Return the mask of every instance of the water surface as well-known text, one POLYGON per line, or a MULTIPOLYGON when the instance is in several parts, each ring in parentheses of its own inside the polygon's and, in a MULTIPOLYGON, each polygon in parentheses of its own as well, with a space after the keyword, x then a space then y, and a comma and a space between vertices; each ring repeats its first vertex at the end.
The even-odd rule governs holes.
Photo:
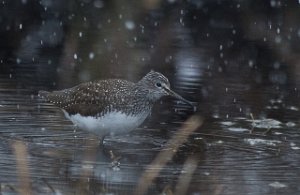
POLYGON ((162 168, 149 187, 147 194, 171 193, 202 194, 298 194, 300 177, 299 164, 300 157, 299 124, 299 70, 298 66, 299 40, 299 6, 297 2, 225 1, 189 1, 185 2, 169 1, 145 1, 138 3, 124 3, 116 1, 82 1, 66 4, 54 0, 37 3, 26 1, 3 1, 1 14, 0 83, 0 189, 3 194, 16 194, 24 183, 29 182, 30 190, 35 194, 132 194, 146 172, 153 173, 162 168), (161 72, 168 77, 175 92, 197 104, 197 111, 171 98, 164 98, 155 105, 152 113, 139 128, 126 135, 105 137, 104 147, 98 146, 96 137, 83 130, 77 129, 64 116, 60 109, 37 98, 38 90, 55 90, 70 87, 85 81, 110 78, 120 78, 136 82, 152 69, 161 72), (178 150, 173 152, 172 139, 192 115, 204 122, 190 135, 182 133, 189 138, 178 146, 178 150), (161 167, 153 167, 153 161, 163 151, 169 151, 174 155, 161 167), (20 164, 18 144, 25 150, 25 170, 20 164), (21 180, 26 176, 26 181, 21 180))

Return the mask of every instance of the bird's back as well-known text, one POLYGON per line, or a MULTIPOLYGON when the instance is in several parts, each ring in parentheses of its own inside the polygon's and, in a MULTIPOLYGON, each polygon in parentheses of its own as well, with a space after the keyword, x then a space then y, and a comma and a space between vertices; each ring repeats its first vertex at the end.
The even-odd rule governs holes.
POLYGON ((126 99, 130 98, 130 93, 127 92, 132 90, 135 84, 131 82, 125 80, 115 79, 110 79, 108 80, 102 80, 84 83, 83 83, 71 88, 58 91, 49 92, 45 91, 40 91, 39 95, 55 105, 63 109, 71 115, 79 114, 83 116, 99 116, 118 106, 122 106, 122 104, 127 104, 126 99))

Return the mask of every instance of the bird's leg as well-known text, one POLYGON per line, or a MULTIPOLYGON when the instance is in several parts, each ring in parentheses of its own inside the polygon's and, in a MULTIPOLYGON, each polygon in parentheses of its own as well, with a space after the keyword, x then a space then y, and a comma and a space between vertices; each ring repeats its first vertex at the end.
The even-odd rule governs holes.
POLYGON ((76 142, 77 136, 77 131, 78 129, 77 125, 74 125, 73 128, 73 138, 74 142, 76 142))
POLYGON ((109 156, 109 157, 111 161, 111 168, 114 170, 118 170, 120 166, 120 161, 121 157, 120 155, 116 155, 114 151, 108 148, 105 148, 104 143, 105 136, 101 136, 100 138, 99 136, 99 146, 102 147, 102 151, 105 156, 109 156))
POLYGON ((121 156, 118 155, 118 156, 115 155, 111 149, 109 152, 111 160, 111 168, 114 170, 119 170, 120 168, 120 164, 121 156))
POLYGON ((99 142, 99 146, 103 147, 104 146, 104 142, 105 136, 101 136, 98 138, 99 142))
POLYGON ((104 155, 105 154, 107 156, 108 156, 107 152, 108 153, 105 148, 104 143, 105 136, 101 136, 99 137, 98 138, 98 147, 100 147, 100 149, 104 155))

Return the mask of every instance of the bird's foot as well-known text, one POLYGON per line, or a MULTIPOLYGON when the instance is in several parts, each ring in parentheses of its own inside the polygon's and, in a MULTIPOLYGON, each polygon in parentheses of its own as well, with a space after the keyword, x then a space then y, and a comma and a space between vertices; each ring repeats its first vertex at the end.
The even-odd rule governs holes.
POLYGON ((120 170, 120 164, 121 166, 120 159, 121 161, 121 156, 116 156, 111 149, 109 152, 111 160, 111 168, 116 171, 119 170, 120 170))

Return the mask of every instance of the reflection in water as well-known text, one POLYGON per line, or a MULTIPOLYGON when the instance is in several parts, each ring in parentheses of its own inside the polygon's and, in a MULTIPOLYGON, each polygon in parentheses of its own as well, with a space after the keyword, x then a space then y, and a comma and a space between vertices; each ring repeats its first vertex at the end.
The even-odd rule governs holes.
POLYGON ((175 83, 175 86, 182 86, 183 89, 187 89, 186 90, 188 94, 188 90, 193 89, 198 89, 200 86, 203 73, 203 69, 205 68, 205 62, 202 61, 201 56, 200 57, 201 52, 196 52, 195 50, 191 50, 185 49, 187 50, 182 50, 177 53, 175 59, 175 65, 177 69, 176 78, 177 76, 177 82, 179 83, 175 83))
MULTIPOLYGON (((165 167, 147 169, 148 165, 152 162, 161 151, 173 151, 173 147, 166 143, 168 138, 164 138, 165 131, 172 134, 179 124, 156 124, 152 121, 148 126, 160 128, 149 129, 145 128, 138 129, 129 135, 123 135, 107 138, 103 148, 97 146, 97 137, 92 137, 86 132, 74 129, 71 123, 65 119, 60 110, 50 104, 41 103, 35 98, 31 98, 31 91, 2 90, 1 97, 7 99, 1 103, 1 138, 2 142, 0 151, 2 156, 1 165, 6 168, 1 169, 1 182, 8 186, 3 189, 9 192, 18 189, 17 185, 16 165, 14 165, 14 154, 9 148, 13 140, 22 139, 28 149, 28 165, 32 190, 47 193, 73 193, 78 192, 91 193, 111 191, 132 194, 146 169, 150 174, 162 170, 149 189, 152 193, 158 193, 165 190, 178 190, 175 186, 178 177, 183 178, 188 174, 192 177, 189 184, 188 191, 223 192, 230 195, 231 190, 245 190, 251 192, 260 192, 262 183, 272 191, 275 182, 279 182, 278 186, 288 185, 297 186, 297 172, 292 171, 298 162, 295 156, 291 155, 300 145, 295 136, 295 130, 296 126, 277 127, 275 131, 283 134, 275 134, 263 135, 264 131, 273 124, 272 120, 252 121, 245 118, 238 118, 225 121, 221 120, 205 122, 203 127, 191 135, 187 142, 183 144, 175 144, 179 151, 171 154, 175 157, 169 158, 169 162, 165 167), (254 126, 253 135, 245 132, 226 131, 231 127, 238 127, 250 130, 254 126), (203 147, 201 143, 196 141, 203 137, 207 143, 206 151, 196 148, 203 147), (196 170, 194 165, 188 165, 191 154, 198 164, 196 170), (187 170, 184 177, 182 169, 187 166, 192 168, 187 170), (267 124, 266 128, 255 126, 257 124, 267 124), (93 154, 89 160, 88 154, 93 154), (189 170, 194 170, 191 176, 189 170), (234 184, 239 182, 239 188, 234 184), (289 175, 288 181, 285 175, 289 175)), ((172 135, 165 135, 170 139, 172 135)), ((262 191, 270 192, 266 188, 262 191)))

